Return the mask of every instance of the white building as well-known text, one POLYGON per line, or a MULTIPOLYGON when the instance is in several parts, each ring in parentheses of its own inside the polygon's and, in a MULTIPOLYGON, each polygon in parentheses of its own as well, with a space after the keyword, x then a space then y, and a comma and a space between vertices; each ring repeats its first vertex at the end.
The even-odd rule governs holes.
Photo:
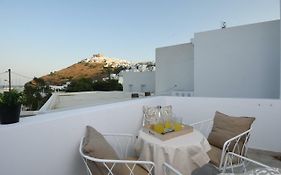
POLYGON ((222 29, 204 32, 195 33, 194 42, 194 49, 191 43, 161 48, 156 49, 156 94, 171 94, 173 90, 194 91, 194 96, 209 97, 231 97, 254 98, 279 98, 280 90, 280 20, 271 21, 222 29))
POLYGON ((194 41, 194 53, 195 57, 194 72, 194 92, 195 96, 215 97, 235 97, 258 98, 279 98, 280 64, 280 20, 278 20, 265 22, 222 29, 198 33, 195 34, 194 41))
POLYGON ((155 77, 156 81, 156 95, 170 95, 174 91, 193 91, 194 89, 194 50, 192 43, 187 43, 183 44, 165 47, 159 48, 156 49, 156 73, 155 77))
POLYGON ((123 77, 123 91, 126 92, 155 92, 155 71, 134 72, 132 72, 134 71, 125 71, 121 73, 123 77))

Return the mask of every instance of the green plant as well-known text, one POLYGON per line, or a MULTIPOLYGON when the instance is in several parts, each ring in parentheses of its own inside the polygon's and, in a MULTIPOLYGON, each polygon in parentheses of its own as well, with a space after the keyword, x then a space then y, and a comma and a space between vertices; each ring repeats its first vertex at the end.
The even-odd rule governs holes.
POLYGON ((0 106, 14 106, 22 104, 24 100, 23 94, 15 90, 12 90, 8 92, 0 93, 0 106))

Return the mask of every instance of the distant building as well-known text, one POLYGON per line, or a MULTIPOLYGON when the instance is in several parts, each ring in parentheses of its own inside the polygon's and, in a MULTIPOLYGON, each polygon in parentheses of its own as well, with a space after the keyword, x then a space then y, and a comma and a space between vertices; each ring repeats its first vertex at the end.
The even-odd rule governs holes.
POLYGON ((171 95, 173 91, 193 91, 194 89, 194 48, 192 43, 184 43, 186 44, 175 45, 166 47, 158 48, 156 50, 156 95, 171 95))
POLYGON ((155 71, 136 72, 130 71, 125 71, 121 73, 121 74, 123 78, 123 92, 155 92, 155 71))
POLYGON ((70 82, 66 82, 65 84, 60 86, 54 85, 50 85, 50 88, 54 91, 56 92, 65 90, 68 86, 68 85, 72 84, 70 82))

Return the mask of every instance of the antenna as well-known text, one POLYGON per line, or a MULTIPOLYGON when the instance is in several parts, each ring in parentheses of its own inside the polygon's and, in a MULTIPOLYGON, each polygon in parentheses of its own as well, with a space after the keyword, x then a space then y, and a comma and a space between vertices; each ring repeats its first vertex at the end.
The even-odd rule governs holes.
POLYGON ((223 21, 221 23, 221 29, 225 29, 226 27, 226 23, 227 22, 223 21))

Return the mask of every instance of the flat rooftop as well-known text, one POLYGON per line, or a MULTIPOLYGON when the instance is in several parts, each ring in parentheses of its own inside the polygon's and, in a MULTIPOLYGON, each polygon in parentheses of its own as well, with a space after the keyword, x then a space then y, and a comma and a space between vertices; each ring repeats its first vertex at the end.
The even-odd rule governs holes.
MULTIPOLYGON (((133 92, 112 91, 91 91, 89 92, 67 92, 57 93, 53 94, 53 95, 40 110, 40 112, 49 112, 55 110, 59 110, 74 109, 84 107, 94 106, 119 102, 135 99, 131 97, 132 93, 133 92)), ((138 93, 140 98, 144 97, 144 93, 138 93)))

